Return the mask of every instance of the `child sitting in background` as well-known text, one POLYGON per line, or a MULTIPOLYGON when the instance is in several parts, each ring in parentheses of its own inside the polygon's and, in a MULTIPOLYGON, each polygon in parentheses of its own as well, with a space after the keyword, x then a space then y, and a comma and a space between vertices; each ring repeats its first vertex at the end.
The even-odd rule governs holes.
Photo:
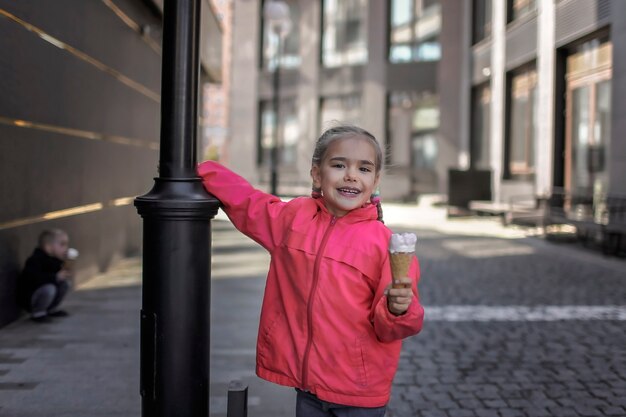
POLYGON ((20 305, 26 310, 30 312, 32 320, 39 323, 49 322, 51 317, 66 317, 68 313, 58 308, 70 288, 69 281, 73 275, 73 271, 63 266, 68 256, 69 237, 65 231, 58 229, 53 229, 42 232, 39 237, 38 247, 34 249, 33 253, 27 260, 19 282, 20 305))

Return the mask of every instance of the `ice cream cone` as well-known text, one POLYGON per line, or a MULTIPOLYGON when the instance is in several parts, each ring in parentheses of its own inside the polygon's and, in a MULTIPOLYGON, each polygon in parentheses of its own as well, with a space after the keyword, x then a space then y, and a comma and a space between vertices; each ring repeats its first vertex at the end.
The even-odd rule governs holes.
POLYGON ((71 271, 74 269, 76 260, 79 256, 79 252, 75 249, 71 247, 68 251, 66 258, 64 261, 63 265, 63 269, 65 269, 71 271))
MULTIPOLYGON (((415 253, 415 245, 417 237, 411 233, 404 233, 400 234, 393 234, 391 238, 389 247, 392 276, 393 280, 408 277, 409 269, 415 253)), ((410 284, 395 284, 395 281, 392 285, 393 288, 409 288, 410 284)))
POLYGON ((390 254, 391 267, 392 271, 392 276, 395 278, 402 278, 407 277, 410 266, 414 253, 414 252, 405 253, 396 253, 390 254))
POLYGON ((66 259, 63 264, 63 269, 70 271, 73 271, 75 266, 75 260, 66 259))

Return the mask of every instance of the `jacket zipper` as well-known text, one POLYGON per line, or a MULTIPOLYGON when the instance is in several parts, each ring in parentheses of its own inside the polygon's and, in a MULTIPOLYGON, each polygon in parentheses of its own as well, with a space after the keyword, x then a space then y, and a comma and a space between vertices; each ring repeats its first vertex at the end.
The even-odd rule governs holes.
POLYGON ((326 230, 320 245, 314 265, 313 280, 311 289, 308 300, 307 309, 308 336, 303 359, 302 370, 302 379, 303 389, 308 389, 308 364, 312 342, 313 330, 312 326, 313 300, 317 288, 319 277, 319 270, 323 253, 333 227, 337 220, 335 216, 333 216, 329 226, 326 230))

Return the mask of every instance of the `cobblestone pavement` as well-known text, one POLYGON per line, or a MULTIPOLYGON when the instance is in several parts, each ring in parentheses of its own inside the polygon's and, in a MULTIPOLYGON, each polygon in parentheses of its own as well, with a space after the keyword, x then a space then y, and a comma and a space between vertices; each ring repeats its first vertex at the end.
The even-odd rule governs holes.
POLYGON ((426 307, 425 325, 421 334, 406 341, 395 381, 388 417, 410 416, 457 417, 626 416, 626 264, 625 260, 607 259, 572 245, 553 245, 537 239, 506 239, 447 236, 429 231, 421 231, 418 246, 422 267, 421 298, 426 307))
MULTIPOLYGON (((569 244, 554 245, 535 238, 482 237, 414 228, 419 233, 418 254, 422 263, 421 299, 427 310, 423 333, 405 341, 387 417, 433 416, 458 417, 626 416, 626 261, 600 255, 569 244)), ((139 266, 134 260, 111 273, 97 278, 67 301, 73 316, 43 328, 22 320, 0 330, 0 417, 30 417, 139 416, 138 375, 138 350, 139 266)), ((211 417, 225 417, 227 384, 236 378, 249 386, 250 417, 293 417, 295 394, 293 390, 262 381, 254 375, 255 340, 268 257, 261 248, 232 229, 227 222, 214 221, 214 244, 212 298, 211 417)))

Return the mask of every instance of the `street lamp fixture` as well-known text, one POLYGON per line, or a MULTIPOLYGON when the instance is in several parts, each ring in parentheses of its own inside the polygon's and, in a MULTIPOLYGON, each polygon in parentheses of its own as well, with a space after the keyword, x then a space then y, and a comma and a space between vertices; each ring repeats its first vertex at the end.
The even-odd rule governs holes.
POLYGON ((210 220, 217 213, 219 202, 208 194, 196 174, 197 106, 199 67, 200 13, 202 0, 165 0, 164 3, 159 174, 151 191, 135 199, 135 205, 143 219, 143 275, 141 321, 141 361, 140 380, 143 417, 209 417, 210 319, 210 220))
POLYGON ((265 24, 269 26, 270 30, 274 35, 276 40, 274 52, 273 79, 273 110, 274 116, 273 143, 271 150, 270 166, 271 174, 271 193, 277 195, 278 182, 279 148, 279 142, 280 120, 279 115, 280 63, 282 55, 282 50, 284 42, 284 38, 289 32, 291 28, 291 24, 289 7, 286 2, 279 0, 272 0, 265 2, 263 12, 265 24))

